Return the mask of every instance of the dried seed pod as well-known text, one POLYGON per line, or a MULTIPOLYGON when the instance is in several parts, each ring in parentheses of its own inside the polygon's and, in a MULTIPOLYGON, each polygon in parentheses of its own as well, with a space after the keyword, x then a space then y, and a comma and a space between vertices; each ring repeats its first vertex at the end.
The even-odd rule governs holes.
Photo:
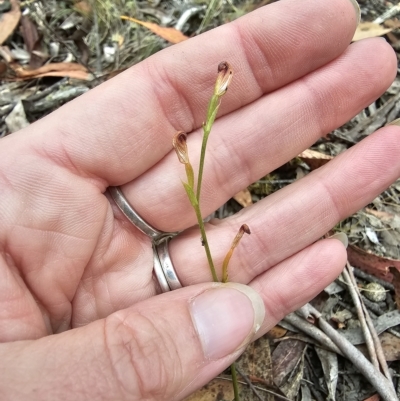
POLYGON ((219 97, 223 96, 226 92, 231 81, 232 81, 233 75, 233 71, 229 63, 225 61, 221 62, 218 66, 218 75, 217 80, 215 85, 214 94, 215 95, 219 97))
POLYGON ((174 135, 173 140, 173 146, 175 150, 179 160, 182 164, 188 164, 189 162, 188 150, 186 141, 187 139, 187 135, 184 131, 179 131, 174 135))
POLYGON ((243 224, 240 228, 232 243, 231 247, 225 257, 224 262, 223 260, 222 275, 222 282, 227 282, 228 280, 228 265, 234 250, 245 233, 247 234, 251 234, 250 228, 249 228, 247 224, 243 224))

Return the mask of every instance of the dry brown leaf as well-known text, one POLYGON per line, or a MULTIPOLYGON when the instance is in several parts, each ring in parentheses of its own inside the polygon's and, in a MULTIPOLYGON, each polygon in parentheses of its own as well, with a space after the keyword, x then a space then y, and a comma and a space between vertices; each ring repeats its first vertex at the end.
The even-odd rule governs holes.
POLYGON ((227 400, 231 400, 234 398, 233 387, 231 382, 226 380, 220 379, 214 379, 208 384, 185 399, 185 401, 208 401, 227 400))
POLYGON ((369 214, 373 215, 384 222, 389 222, 394 219, 394 215, 390 213, 384 211, 380 211, 368 208, 365 208, 365 211, 369 214))
POLYGON ((314 170, 320 167, 330 161, 334 157, 309 149, 307 149, 300 154, 297 156, 300 158, 306 163, 310 166, 311 170, 314 170))
POLYGON ((370 22, 364 22, 359 24, 353 37, 352 41, 356 41, 368 38, 377 37, 385 35, 387 33, 392 31, 392 28, 385 28, 381 25, 370 22))
POLYGON ((266 336, 271 339, 276 339, 281 338, 286 335, 287 331, 287 330, 279 326, 274 326, 271 330, 266 333, 266 336))
POLYGON ((0 77, 4 76, 6 74, 7 70, 7 64, 1 61, 0 62, 0 77))
POLYGON ((400 271, 394 267, 391 266, 389 269, 390 273, 392 273, 393 277, 392 283, 393 283, 395 291, 395 301, 398 309, 400 310, 400 271))
POLYGON ((272 355, 273 365, 273 372, 274 382, 279 388, 283 385, 286 377, 290 375, 302 357, 304 349, 307 346, 304 342, 296 340, 286 340, 279 343, 277 347, 274 351, 272 355))
POLYGON ((354 245, 349 245, 347 251, 348 255, 348 259, 351 265, 358 267, 363 270, 377 277, 381 278, 386 281, 392 282, 393 276, 389 271, 389 267, 393 266, 400 271, 400 260, 396 260, 388 258, 381 257, 376 255, 372 253, 367 252, 354 245))
POLYGON ((91 6, 87 1, 83 0, 81 1, 75 2, 74 7, 74 9, 86 16, 88 16, 91 14, 92 10, 91 6))
POLYGON ((48 57, 41 50, 40 36, 38 32, 37 28, 33 21, 27 16, 22 16, 21 21, 21 28, 22 34, 26 48, 30 56, 29 69, 35 69, 41 67, 45 61, 48 57))
POLYGON ((233 198, 236 201, 243 207, 245 207, 249 206, 253 204, 251 194, 250 192, 247 188, 243 190, 234 195, 233 198))
POLYGON ((236 363, 239 370, 243 371, 246 374, 254 381, 265 383, 269 385, 273 385, 272 364, 271 353, 269 340, 265 335, 248 346, 236 363))
POLYGON ((1 15, 0 22, 0 45, 2 45, 14 31, 18 24, 21 16, 21 13, 18 0, 11 0, 10 2, 12 7, 10 11, 1 15))
POLYGON ((162 27, 154 23, 147 22, 141 21, 131 17, 125 16, 119 17, 124 20, 128 20, 139 24, 145 27, 157 35, 171 43, 175 44, 183 41, 189 39, 182 32, 174 28, 168 27, 162 27))
POLYGON ((35 77, 26 77, 21 80, 25 80, 33 78, 54 77, 64 77, 79 80, 89 80, 91 79, 91 75, 87 72, 81 71, 49 71, 51 72, 36 75, 35 77))
POLYGON ((396 29, 400 28, 400 22, 398 18, 393 18, 384 21, 383 24, 386 27, 384 28, 389 28, 396 29))
POLYGON ((85 67, 79 64, 75 63, 51 63, 34 70, 23 69, 20 65, 16 65, 12 66, 13 69, 17 77, 18 78, 23 80, 28 79, 53 76, 56 77, 66 77, 83 80, 89 80, 91 76, 85 67))

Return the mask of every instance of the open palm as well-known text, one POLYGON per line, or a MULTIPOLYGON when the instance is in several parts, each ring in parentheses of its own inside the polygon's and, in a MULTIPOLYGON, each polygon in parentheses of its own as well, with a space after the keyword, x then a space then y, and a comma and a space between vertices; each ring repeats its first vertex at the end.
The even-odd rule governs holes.
MULTIPOLYGON (((196 219, 181 184, 185 172, 172 149, 172 137, 177 130, 189 132, 188 143, 192 164, 198 165, 202 131, 201 126, 220 61, 229 60, 236 75, 223 102, 209 141, 203 184, 202 215, 207 216, 240 190, 292 158, 327 133, 346 122, 385 91, 396 74, 396 59, 391 49, 384 41, 373 39, 349 45, 356 26, 356 14, 349 1, 284 0, 256 11, 232 23, 160 52, 20 132, 1 140, 0 147, 0 341, 31 340, 83 326, 133 306, 144 315, 152 300, 162 300, 153 277, 153 255, 150 240, 125 219, 106 192, 108 186, 120 186, 132 206, 149 223, 162 231, 183 231, 170 244, 170 254, 183 287, 212 281, 197 227, 193 229, 196 219)), ((252 286, 263 298, 266 310, 263 333, 286 314, 306 302, 337 276, 345 262, 345 250, 338 240, 316 241, 340 220, 367 204, 400 175, 400 158, 399 128, 388 126, 301 180, 234 216, 207 224, 207 231, 216 266, 221 266, 223 258, 239 226, 245 222, 251 227, 252 235, 243 241, 231 262, 230 280, 252 286)), ((191 391, 206 380, 202 380, 170 391, 170 399, 191 391)), ((167 295, 179 301, 187 288, 167 295)), ((171 321, 177 309, 170 305, 171 321)), ((225 365, 220 363, 207 377, 225 365)))

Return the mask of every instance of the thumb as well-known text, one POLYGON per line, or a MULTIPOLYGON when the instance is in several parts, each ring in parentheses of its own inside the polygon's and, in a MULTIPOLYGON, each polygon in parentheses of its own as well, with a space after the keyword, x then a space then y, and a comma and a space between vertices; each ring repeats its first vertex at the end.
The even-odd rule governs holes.
POLYGON ((0 399, 25 400, 91 400, 95 399, 110 400, 179 400, 205 384, 232 363, 252 338, 264 320, 264 304, 259 295, 248 286, 237 284, 206 283, 181 289, 154 297, 81 328, 33 341, 23 341, 0 344, 0 399))

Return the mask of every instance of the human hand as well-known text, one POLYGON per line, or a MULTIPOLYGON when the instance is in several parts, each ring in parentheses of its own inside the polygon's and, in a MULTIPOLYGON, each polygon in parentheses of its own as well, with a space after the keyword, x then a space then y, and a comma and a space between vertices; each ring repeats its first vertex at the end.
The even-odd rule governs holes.
POLYGON ((318 170, 233 217, 206 225, 215 264, 219 267, 240 224, 248 223, 253 235, 242 242, 230 263, 230 279, 248 286, 210 284, 211 278, 197 228, 189 228, 197 222, 179 180, 184 174, 170 143, 176 130, 189 131, 188 145, 193 165, 198 164, 202 123, 219 61, 228 60, 235 70, 235 78, 223 102, 209 141, 203 182, 202 205, 203 216, 207 216, 239 190, 286 162, 316 141, 319 137, 340 126, 382 94, 396 76, 396 59, 390 46, 378 38, 349 45, 356 26, 356 15, 350 0, 284 0, 261 9, 241 19, 159 53, 25 129, 0 141, 0 317, 1 399, 23 400, 66 399, 182 399, 230 365, 255 330, 255 324, 263 324, 256 335, 262 335, 285 315, 307 302, 339 274, 347 257, 341 242, 331 239, 315 242, 340 220, 371 201, 400 175, 399 127, 385 127, 318 170), (158 296, 154 277, 151 241, 128 221, 104 193, 109 185, 121 187, 127 199, 145 220, 161 231, 184 231, 170 243, 170 255, 184 288, 158 296), (266 314, 259 303, 256 292, 261 295, 266 314))

